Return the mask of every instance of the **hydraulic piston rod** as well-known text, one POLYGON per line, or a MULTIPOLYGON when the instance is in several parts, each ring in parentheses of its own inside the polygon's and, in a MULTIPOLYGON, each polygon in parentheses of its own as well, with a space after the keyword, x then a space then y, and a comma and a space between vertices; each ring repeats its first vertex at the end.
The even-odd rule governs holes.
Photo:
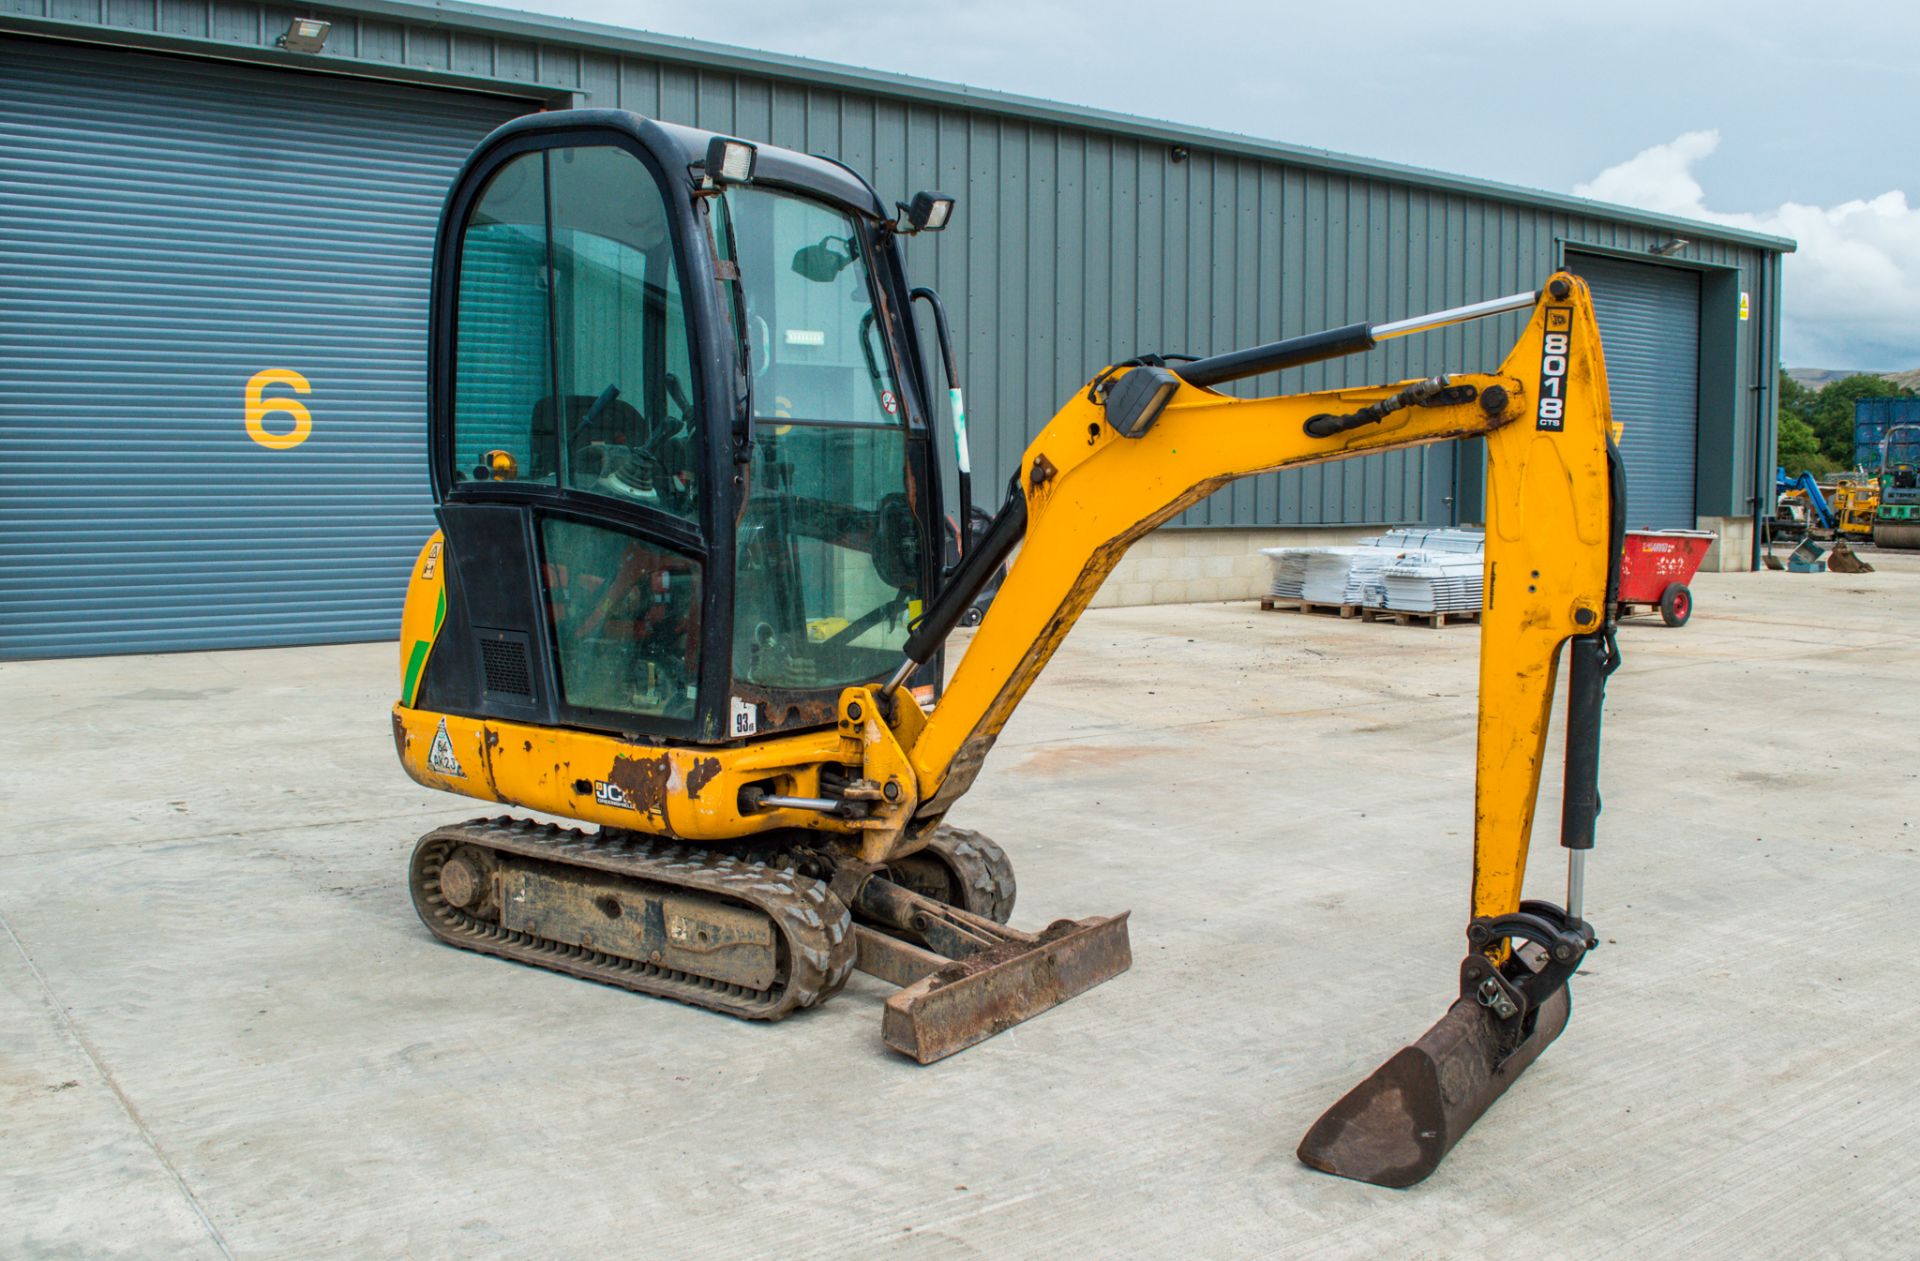
POLYGON ((1531 308, 1538 301, 1539 293, 1534 290, 1372 326, 1371 331, 1374 340, 1380 341, 1497 315, 1531 308))
POLYGON ((1530 308, 1538 302, 1539 292, 1535 290, 1375 325, 1360 323, 1212 356, 1174 367, 1176 374, 1189 384, 1207 387, 1260 374, 1361 352, 1373 348, 1379 341, 1530 308))

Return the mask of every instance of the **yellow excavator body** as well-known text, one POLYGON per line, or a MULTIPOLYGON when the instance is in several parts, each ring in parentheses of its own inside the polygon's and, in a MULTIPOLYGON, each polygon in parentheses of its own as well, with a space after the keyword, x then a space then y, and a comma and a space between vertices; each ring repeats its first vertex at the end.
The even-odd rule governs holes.
MULTIPOLYGON (((1419 1180, 1566 1023, 1567 980, 1596 939, 1581 916, 1585 853, 1594 841, 1601 690, 1618 657, 1612 637, 1624 498, 1598 331, 1585 282, 1557 272, 1536 291, 1388 324, 1357 325, 1185 363, 1148 357, 1110 366, 1073 394, 1021 455, 1000 510, 945 570, 933 556, 931 444, 912 445, 932 392, 903 309, 930 296, 901 279, 900 238, 946 226, 952 199, 921 193, 892 220, 843 167, 609 111, 574 111, 511 124, 481 147, 450 197, 437 254, 430 429, 442 527, 416 558, 403 617, 394 741, 405 772, 427 787, 593 826, 591 833, 503 816, 435 829, 417 845, 410 881, 423 921, 449 943, 750 1018, 774 1019, 831 997, 855 966, 900 985, 882 1024, 887 1043, 925 1062, 955 1052, 1113 976, 1132 962, 1125 913, 1012 930, 1013 869, 994 842, 946 823, 1013 712, 1131 544, 1221 487, 1246 476, 1430 443, 1483 437, 1487 454, 1485 568, 1468 943, 1459 998, 1441 1023, 1326 1113, 1300 1149, 1311 1166, 1391 1186, 1419 1180), (1216 387, 1465 320, 1504 315, 1524 321, 1497 371, 1272 397, 1234 398, 1216 387), (1567 905, 1521 899, 1559 662, 1572 645, 1562 842, 1570 849, 1567 905), (569 365, 596 354, 601 325, 568 325, 568 296, 624 250, 648 284, 618 290, 635 307, 633 345, 607 359, 622 376, 596 394, 559 383, 569 365), (781 362, 837 335, 791 321, 833 322, 811 298, 850 275, 863 363, 781 362), (658 225, 641 231, 565 205, 583 170, 658 199, 658 225), (999 589, 956 667, 942 671, 943 642, 991 580, 999 589), (519 300, 546 336, 499 355, 507 308, 519 300), (807 390, 821 380, 863 423, 812 415, 807 390), (800 216, 848 230, 787 254, 800 216), (806 442, 836 443, 823 476, 804 493, 806 442), (799 572, 783 622, 761 597, 799 572), (502 261, 523 237, 542 243, 519 274, 502 261), (875 449, 885 495, 859 489, 875 449), (565 335, 544 373, 522 369, 565 335), (594 263, 571 271, 553 259, 571 249, 594 263), (824 605, 822 590, 879 592, 824 605), (579 545, 589 525, 613 542, 579 545), (804 569, 825 548, 835 566, 804 569)), ((964 405, 943 315, 934 297, 960 470, 967 473, 964 405)))

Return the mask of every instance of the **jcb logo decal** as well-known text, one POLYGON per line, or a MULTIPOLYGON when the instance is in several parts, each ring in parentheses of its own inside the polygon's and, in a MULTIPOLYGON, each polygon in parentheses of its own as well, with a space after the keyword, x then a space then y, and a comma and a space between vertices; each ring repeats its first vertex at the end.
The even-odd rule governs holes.
POLYGON ((631 798, 621 786, 609 782, 595 780, 593 784, 595 800, 600 804, 615 808, 630 810, 638 810, 631 798))
POLYGON ((291 387, 299 396, 311 393, 309 381, 299 373, 288 369, 270 368, 256 373, 247 383, 245 393, 245 424, 247 435, 258 444, 272 450, 287 450, 302 444, 311 435, 312 421, 308 408, 296 399, 284 397, 265 398, 266 387, 278 385, 291 387), (283 434, 266 429, 265 418, 276 411, 292 417, 292 428, 283 434))
POLYGON ((1570 351, 1570 336, 1573 310, 1569 307, 1548 307, 1546 313, 1546 329, 1543 340, 1537 426, 1537 430, 1558 432, 1564 429, 1566 381, 1570 351))

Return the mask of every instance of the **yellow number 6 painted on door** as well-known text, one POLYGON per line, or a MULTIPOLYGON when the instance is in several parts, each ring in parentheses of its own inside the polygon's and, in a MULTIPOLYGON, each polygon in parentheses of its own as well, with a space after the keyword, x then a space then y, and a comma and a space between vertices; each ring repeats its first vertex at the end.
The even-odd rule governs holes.
POLYGON ((286 385, 302 396, 309 394, 312 389, 307 379, 299 373, 288 369, 270 368, 256 373, 247 383, 245 395, 245 424, 248 435, 261 446, 274 450, 285 450, 298 446, 309 437, 312 427, 310 412, 304 404, 290 397, 262 398, 267 386, 286 385), (293 428, 285 434, 275 434, 265 427, 264 418, 272 412, 285 412, 293 418, 293 428))

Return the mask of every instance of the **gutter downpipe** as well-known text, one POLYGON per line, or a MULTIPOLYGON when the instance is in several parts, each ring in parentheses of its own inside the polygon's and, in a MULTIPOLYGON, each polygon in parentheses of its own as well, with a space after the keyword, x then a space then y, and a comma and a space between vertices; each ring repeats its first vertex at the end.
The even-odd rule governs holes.
POLYGON ((1764 320, 1756 340, 1764 354, 1754 389, 1759 395, 1754 420, 1754 438, 1753 531, 1751 544, 1750 571, 1761 569, 1763 519, 1771 477, 1766 453, 1768 437, 1773 425, 1778 371, 1775 328, 1777 319, 1774 300, 1774 272, 1780 261, 1777 255, 1763 254, 1758 276, 1759 299, 1764 320))

